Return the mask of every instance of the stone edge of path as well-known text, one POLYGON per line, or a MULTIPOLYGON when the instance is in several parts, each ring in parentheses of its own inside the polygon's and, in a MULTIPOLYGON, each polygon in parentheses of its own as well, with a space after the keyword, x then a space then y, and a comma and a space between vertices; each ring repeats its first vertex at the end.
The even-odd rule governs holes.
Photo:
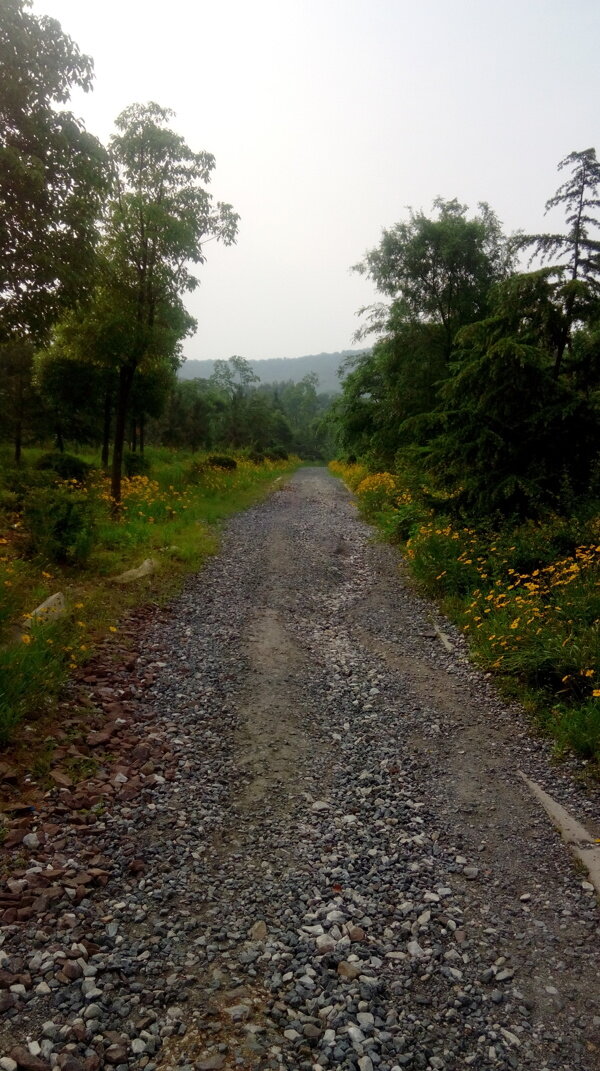
POLYGON ((518 773, 532 793, 538 800, 570 850, 575 857, 586 869, 591 883, 594 887, 596 893, 600 898, 600 846, 584 826, 579 822, 559 803, 526 775, 523 771, 519 770, 518 773))

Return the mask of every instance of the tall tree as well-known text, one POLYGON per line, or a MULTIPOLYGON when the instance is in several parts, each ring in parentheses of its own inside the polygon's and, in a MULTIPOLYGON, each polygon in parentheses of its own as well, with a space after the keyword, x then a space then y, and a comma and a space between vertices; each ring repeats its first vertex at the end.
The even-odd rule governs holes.
POLYGON ((57 20, 30 14, 31 0, 3 0, 0 10, 0 339, 26 335, 39 341, 63 309, 70 306, 91 283, 97 237, 97 220, 110 182, 107 153, 71 113, 58 107, 67 101, 71 87, 91 89, 92 63, 63 32, 57 20))
POLYGON ((551 261, 560 269, 568 282, 563 291, 564 320, 555 348, 554 375, 558 379, 565 350, 569 344, 572 326, 578 319, 578 311, 582 301, 589 302, 590 296, 600 298, 600 242, 590 231, 600 228, 600 163, 597 159, 595 149, 569 153, 558 165, 558 170, 571 169, 570 176, 546 203, 545 211, 563 207, 568 230, 566 234, 523 235, 520 240, 522 247, 533 247, 532 258, 538 256, 543 263, 551 261))
MULTIPOLYGON (((508 273, 512 257, 510 245, 504 237, 498 219, 488 205, 480 203, 478 215, 467 219, 467 208, 455 199, 448 201, 439 198, 433 203, 438 218, 427 217, 424 213, 411 211, 409 219, 384 230, 379 244, 353 269, 373 280, 379 292, 392 299, 391 315, 396 321, 433 323, 439 325, 444 356, 449 358, 455 333, 460 327, 485 315, 490 286, 508 273)), ((375 316, 363 334, 375 329, 389 330, 390 310, 380 305, 375 307, 375 316)))
POLYGON ((580 385, 579 377, 564 370, 558 380, 553 373, 553 359, 564 316, 561 306, 561 283, 556 283, 556 269, 546 268, 528 274, 516 275, 495 290, 490 318, 464 328, 457 336, 452 375, 442 389, 438 433, 429 452, 440 481, 454 492, 452 508, 465 508, 468 514, 501 518, 535 516, 547 508, 564 508, 566 496, 587 494, 598 457, 600 414, 596 400, 580 385))
POLYGON ((41 406, 39 396, 33 380, 34 348, 30 340, 14 339, 0 345, 0 411, 2 418, 0 433, 2 438, 10 436, 13 442, 15 463, 20 464, 24 432, 40 413, 41 406))
POLYGON ((143 361, 147 366, 176 358, 182 338, 194 330, 195 322, 184 309, 181 296, 195 288, 198 282, 188 266, 205 262, 204 244, 212 238, 229 245, 236 240, 238 217, 229 204, 214 202, 206 187, 216 162, 210 153, 192 151, 181 137, 167 126, 174 114, 154 103, 132 105, 116 119, 117 133, 110 142, 119 177, 119 190, 110 207, 105 248, 107 271, 106 289, 119 316, 128 325, 126 342, 119 355, 119 376, 112 474, 112 495, 115 502, 120 502, 122 459, 128 408, 134 374, 143 361))

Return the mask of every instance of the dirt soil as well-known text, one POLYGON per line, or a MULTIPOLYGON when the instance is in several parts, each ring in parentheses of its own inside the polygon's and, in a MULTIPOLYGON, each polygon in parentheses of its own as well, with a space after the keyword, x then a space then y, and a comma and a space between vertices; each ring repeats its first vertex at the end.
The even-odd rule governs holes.
POLYGON ((392 1071, 405 1068, 600 1069, 599 918, 595 893, 519 775, 525 771, 600 838, 600 795, 577 760, 556 763, 549 744, 535 737, 522 711, 503 704, 489 679, 470 663, 464 639, 416 592, 395 552, 358 519, 350 494, 323 469, 303 469, 266 502, 233 519, 219 553, 170 608, 129 621, 129 651, 116 661, 108 648, 87 666, 62 702, 63 722, 42 778, 18 779, 7 756, 0 900, 0 1070, 11 1071, 188 1068, 392 1071), (443 648, 432 622, 448 633, 454 649, 443 648))

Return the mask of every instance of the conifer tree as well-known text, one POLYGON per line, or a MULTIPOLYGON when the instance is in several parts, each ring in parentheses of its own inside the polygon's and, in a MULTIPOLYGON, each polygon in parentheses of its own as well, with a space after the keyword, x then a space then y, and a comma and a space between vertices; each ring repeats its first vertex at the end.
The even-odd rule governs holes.
POLYGON ((523 236, 520 245, 533 247, 532 258, 538 256, 543 263, 552 262, 561 269, 567 281, 563 290, 564 302, 564 321, 555 352, 554 375, 558 379, 565 350, 569 344, 573 324, 577 319, 578 306, 583 301, 587 303, 590 297, 600 298, 600 241, 590 233, 600 227, 600 166, 594 147, 582 151, 569 153, 558 165, 559 170, 570 168, 571 175, 545 204, 546 212, 563 206, 568 230, 566 234, 544 234, 523 236))

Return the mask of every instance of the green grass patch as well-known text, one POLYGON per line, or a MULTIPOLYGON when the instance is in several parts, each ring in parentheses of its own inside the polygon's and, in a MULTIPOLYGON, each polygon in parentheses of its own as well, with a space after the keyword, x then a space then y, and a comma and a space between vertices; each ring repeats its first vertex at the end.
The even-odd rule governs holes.
POLYGON ((197 570, 218 547, 220 525, 230 516, 267 495, 278 479, 292 472, 299 463, 297 459, 256 462, 238 456, 236 468, 226 469, 210 466, 205 455, 150 449, 146 455, 148 472, 123 480, 123 506, 118 522, 112 515, 108 480, 101 470, 98 457, 82 457, 93 468, 83 484, 37 468, 41 451, 27 452, 18 471, 7 465, 0 480, 0 744, 7 744, 20 722, 47 715, 69 674, 87 660, 101 639, 118 631, 121 616, 143 602, 164 600, 177 592, 187 574, 197 570), (42 624, 28 620, 33 609, 58 590, 64 593, 67 612, 58 622, 42 624), (125 586, 113 582, 117 575, 136 566, 150 556, 156 563, 156 572, 125 586))
MULTIPOLYGON (((416 491, 412 474, 410 484, 399 474, 381 473, 364 476, 359 465, 351 466, 349 485, 355 489, 362 514, 379 528, 384 537, 399 544, 421 589, 439 602, 443 610, 466 633, 474 660, 494 673, 502 692, 523 701, 541 727, 554 738, 558 751, 572 750, 600 768, 600 509, 589 504, 584 515, 573 517, 549 516, 542 522, 529 522, 494 532, 487 526, 459 526, 450 516, 442 514, 430 487, 416 491)), ((347 467, 337 463, 331 468, 345 479, 347 467)))

